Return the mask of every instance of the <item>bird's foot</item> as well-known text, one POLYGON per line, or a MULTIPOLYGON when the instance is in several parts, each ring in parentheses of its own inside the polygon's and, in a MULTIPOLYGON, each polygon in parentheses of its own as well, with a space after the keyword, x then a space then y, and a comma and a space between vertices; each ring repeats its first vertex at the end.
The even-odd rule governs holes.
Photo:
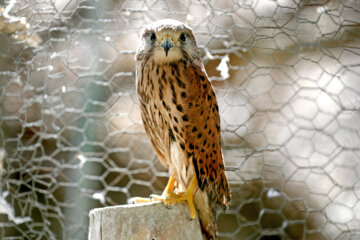
POLYGON ((175 179, 173 175, 171 175, 169 179, 166 187, 162 195, 156 195, 154 194, 150 195, 150 198, 136 197, 130 198, 128 201, 129 204, 146 203, 159 201, 164 202, 164 200, 170 197, 171 197, 173 189, 174 189, 175 179))
POLYGON ((129 199, 128 200, 128 204, 135 204, 144 203, 155 202, 150 198, 137 197, 133 197, 129 199))
POLYGON ((150 195, 150 198, 154 200, 155 201, 163 201, 163 202, 167 200, 168 199, 178 198, 184 195, 184 193, 183 192, 179 193, 175 194, 177 193, 169 192, 165 192, 161 195, 158 195, 154 194, 150 195))
POLYGON ((174 193, 169 192, 165 193, 161 194, 163 195, 151 194, 149 198, 137 197, 130 198, 128 201, 129 204, 148 203, 151 202, 164 202, 169 199, 182 197, 184 193, 180 193, 176 194, 174 193))
POLYGON ((171 208, 169 207, 174 204, 184 203, 186 202, 188 206, 190 211, 190 216, 193 220, 196 216, 196 212, 193 200, 193 192, 191 191, 187 191, 186 193, 182 192, 177 194, 175 193, 168 193, 160 195, 151 194, 150 198, 135 197, 131 198, 128 202, 134 204, 142 203, 157 202, 163 202, 166 206, 167 208, 171 208))
POLYGON ((186 192, 184 192, 176 193, 172 192, 174 187, 174 180, 173 176, 171 176, 168 184, 162 195, 156 195, 154 194, 150 196, 150 198, 135 197, 130 199, 128 202, 131 203, 144 203, 155 202, 159 201, 162 202, 169 208, 170 205, 174 204, 183 203, 187 202, 188 208, 189 206, 190 216, 193 220, 196 216, 196 212, 193 197, 194 199, 194 192, 197 186, 197 181, 196 176, 194 176, 190 184, 186 190, 186 192))
POLYGON ((165 205, 169 206, 170 205, 174 204, 183 203, 187 202, 188 208, 189 206, 190 215, 191 219, 194 219, 196 216, 196 212, 194 203, 193 199, 194 195, 194 192, 192 191, 186 191, 185 193, 181 193, 177 194, 173 193, 167 198, 163 201, 165 205))

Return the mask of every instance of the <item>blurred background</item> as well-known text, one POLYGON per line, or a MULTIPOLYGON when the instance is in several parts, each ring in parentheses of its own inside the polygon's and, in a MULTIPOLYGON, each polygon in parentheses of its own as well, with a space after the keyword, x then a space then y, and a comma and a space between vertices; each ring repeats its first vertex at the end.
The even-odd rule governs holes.
POLYGON ((0 0, 0 146, 0 239, 87 239, 89 209, 126 203, 130 197, 161 193, 167 183, 168 172, 159 162, 143 129, 135 87, 135 53, 140 31, 144 25, 158 19, 173 18, 186 22, 194 29, 206 68, 216 92, 221 115, 222 145, 233 197, 229 211, 217 211, 219 239, 360 239, 360 2, 348 0, 208 0, 113 0, 93 1, 85 0, 0 0))

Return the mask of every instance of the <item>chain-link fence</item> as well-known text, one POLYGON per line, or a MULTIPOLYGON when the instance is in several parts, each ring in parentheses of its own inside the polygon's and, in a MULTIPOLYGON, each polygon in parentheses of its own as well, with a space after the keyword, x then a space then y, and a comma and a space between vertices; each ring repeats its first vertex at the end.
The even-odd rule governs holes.
POLYGON ((154 1, 122 0, 116 1, 56 0, 0 0, 2 7, 0 17, 0 159, 1 166, 0 201, 0 239, 87 239, 88 211, 93 208, 126 203, 129 197, 161 193, 167 182, 168 174, 155 155, 142 127, 135 87, 135 65, 134 56, 140 30, 145 24, 161 18, 174 18, 186 22, 194 29, 207 71, 217 93, 222 125, 222 144, 233 197, 230 210, 217 212, 219 239, 360 239, 360 2, 348 0, 256 0, 252 1, 218 0, 154 1))

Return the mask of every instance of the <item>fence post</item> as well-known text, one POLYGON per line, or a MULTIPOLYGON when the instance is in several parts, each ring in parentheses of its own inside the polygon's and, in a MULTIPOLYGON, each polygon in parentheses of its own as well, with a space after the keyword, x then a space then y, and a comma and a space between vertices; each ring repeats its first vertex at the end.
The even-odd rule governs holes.
POLYGON ((165 240, 169 239, 180 240, 186 239, 201 240, 202 236, 199 222, 197 217, 193 220, 190 219, 190 214, 187 205, 181 204, 172 205, 169 210, 163 203, 157 202, 152 203, 128 205, 100 208, 91 210, 89 214, 90 217, 89 232, 88 240, 111 240, 115 239, 138 240, 165 240))

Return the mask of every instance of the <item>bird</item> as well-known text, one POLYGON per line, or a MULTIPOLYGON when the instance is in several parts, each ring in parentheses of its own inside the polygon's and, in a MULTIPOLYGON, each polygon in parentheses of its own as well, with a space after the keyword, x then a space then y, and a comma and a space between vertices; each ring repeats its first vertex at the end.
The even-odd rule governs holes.
MULTIPOLYGON (((219 110, 215 92, 204 68, 194 34, 191 28, 183 22, 172 19, 161 19, 146 26, 141 34, 141 39, 136 54, 136 87, 138 95, 142 121, 147 135, 159 159, 169 170, 169 180, 161 196, 153 194, 149 201, 161 201, 168 205, 180 203, 187 203, 190 211, 190 218, 194 219, 198 211, 201 228, 205 239, 215 239, 217 231, 214 212, 214 207, 217 203, 225 209, 228 207, 231 198, 230 187, 226 176, 221 144, 221 132, 219 110)), ((139 198, 134 202, 148 201, 139 198)))

